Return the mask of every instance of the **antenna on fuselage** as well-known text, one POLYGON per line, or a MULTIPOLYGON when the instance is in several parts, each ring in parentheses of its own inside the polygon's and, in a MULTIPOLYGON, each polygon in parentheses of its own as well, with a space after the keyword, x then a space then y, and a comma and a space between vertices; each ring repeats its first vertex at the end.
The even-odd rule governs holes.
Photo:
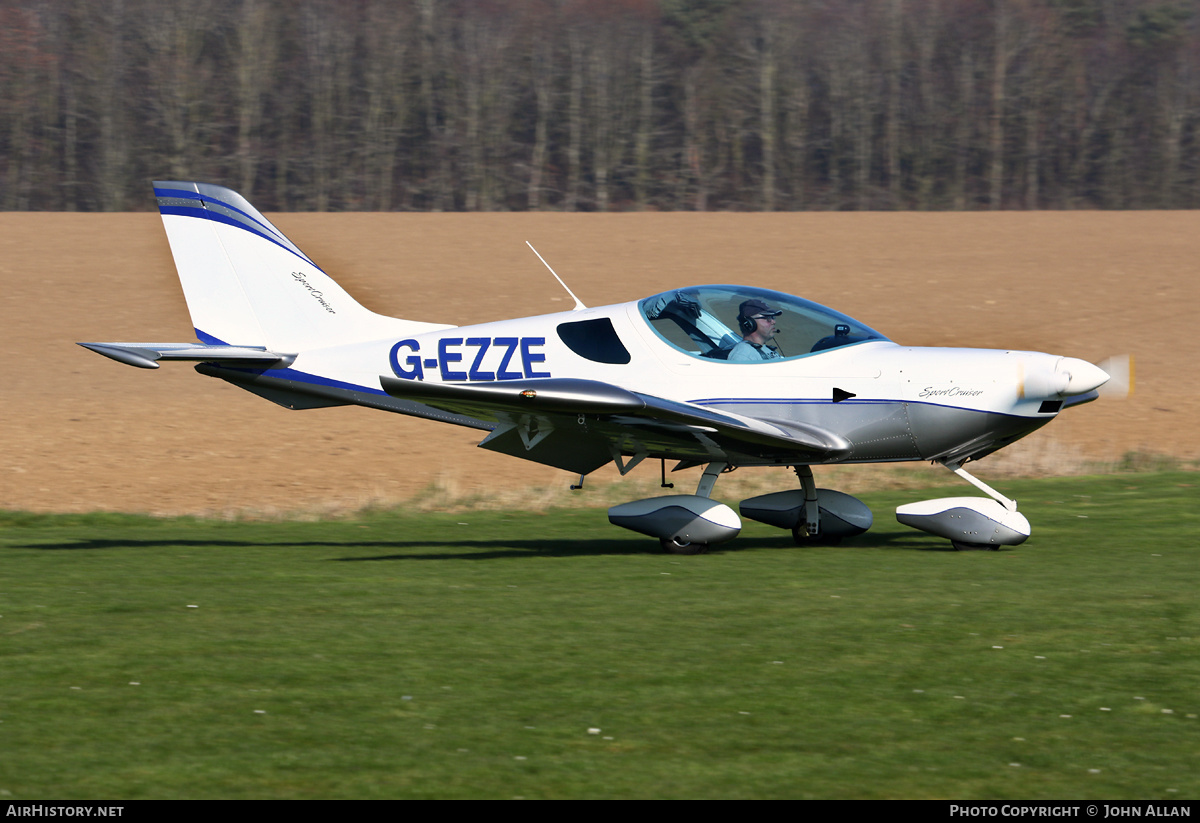
POLYGON ((587 308, 550 266, 532 245, 528 240, 526 243, 529 247, 576 303, 573 310, 577 311, 587 308))

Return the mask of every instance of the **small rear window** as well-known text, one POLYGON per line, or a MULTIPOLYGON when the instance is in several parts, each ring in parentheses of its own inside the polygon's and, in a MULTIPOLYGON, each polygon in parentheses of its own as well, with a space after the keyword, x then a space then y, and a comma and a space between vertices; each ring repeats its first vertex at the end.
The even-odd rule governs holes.
POLYGON ((593 319, 560 324, 556 329, 561 340, 576 354, 594 362, 613 364, 628 364, 632 358, 618 336, 609 318, 593 319))

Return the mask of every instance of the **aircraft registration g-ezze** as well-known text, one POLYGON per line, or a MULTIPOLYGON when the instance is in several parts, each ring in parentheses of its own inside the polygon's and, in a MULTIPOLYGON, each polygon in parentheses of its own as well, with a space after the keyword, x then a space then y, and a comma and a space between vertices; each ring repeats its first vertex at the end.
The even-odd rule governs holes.
POLYGON ((156 369, 161 361, 195 361, 198 373, 217 377, 293 410, 356 404, 486 431, 480 447, 559 468, 582 477, 613 461, 623 475, 647 458, 705 467, 695 494, 668 494, 611 507, 610 522, 659 539, 667 552, 694 553, 738 535, 742 521, 732 508, 710 498, 718 475, 735 467, 792 466, 800 487, 741 500, 740 515, 791 531, 799 544, 833 540, 866 532, 874 518, 865 504, 848 494, 815 487, 812 465, 932 460, 957 473, 989 496, 932 499, 898 507, 898 521, 970 549, 1021 544, 1030 534, 1029 523, 1012 502, 961 468, 1039 429, 1068 407, 1094 400, 1109 374, 1084 360, 1035 352, 903 346, 840 312, 788 294, 751 287, 716 285, 679 288, 626 303, 563 312, 462 327, 381 316, 360 305, 239 194, 223 187, 194 182, 155 182, 155 193, 199 343, 80 343, 93 351, 129 365, 156 369))

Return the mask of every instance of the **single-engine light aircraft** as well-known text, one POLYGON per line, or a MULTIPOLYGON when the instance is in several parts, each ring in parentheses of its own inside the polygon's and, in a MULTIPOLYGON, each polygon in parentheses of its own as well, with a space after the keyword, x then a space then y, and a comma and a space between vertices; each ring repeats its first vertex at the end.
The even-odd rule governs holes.
POLYGON ((215 184, 155 181, 157 201, 199 343, 80 343, 126 365, 157 369, 161 361, 195 361, 198 373, 221 379, 293 410, 356 404, 486 431, 480 447, 585 475, 613 461, 622 475, 648 458, 664 461, 677 461, 676 469, 705 466, 695 494, 671 494, 618 505, 608 510, 611 523, 657 538, 666 551, 689 555, 736 536, 742 527, 738 513, 710 497, 719 474, 737 467, 793 467, 800 487, 741 500, 740 515, 791 531, 799 545, 861 534, 873 524, 872 512, 853 496, 814 485, 813 465, 911 461, 938 462, 988 495, 913 502, 896 509, 899 522, 950 540, 958 548, 995 548, 1023 543, 1031 530, 1016 504, 962 468, 1047 424, 1066 408, 1093 400, 1110 375, 1084 360, 1036 352, 902 346, 849 316, 793 295, 733 284, 682 287, 630 302, 588 309, 578 300, 570 311, 463 327, 382 316, 363 307, 241 196, 215 184))

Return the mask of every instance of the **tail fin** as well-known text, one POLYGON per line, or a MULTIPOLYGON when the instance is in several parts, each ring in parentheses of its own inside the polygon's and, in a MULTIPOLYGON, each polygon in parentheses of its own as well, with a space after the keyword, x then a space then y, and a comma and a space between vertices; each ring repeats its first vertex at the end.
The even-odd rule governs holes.
POLYGON ((155 194, 196 333, 202 343, 265 347, 270 350, 295 352, 430 330, 447 326, 384 317, 362 307, 247 201, 234 191, 215 185, 193 182, 155 181, 155 194))

